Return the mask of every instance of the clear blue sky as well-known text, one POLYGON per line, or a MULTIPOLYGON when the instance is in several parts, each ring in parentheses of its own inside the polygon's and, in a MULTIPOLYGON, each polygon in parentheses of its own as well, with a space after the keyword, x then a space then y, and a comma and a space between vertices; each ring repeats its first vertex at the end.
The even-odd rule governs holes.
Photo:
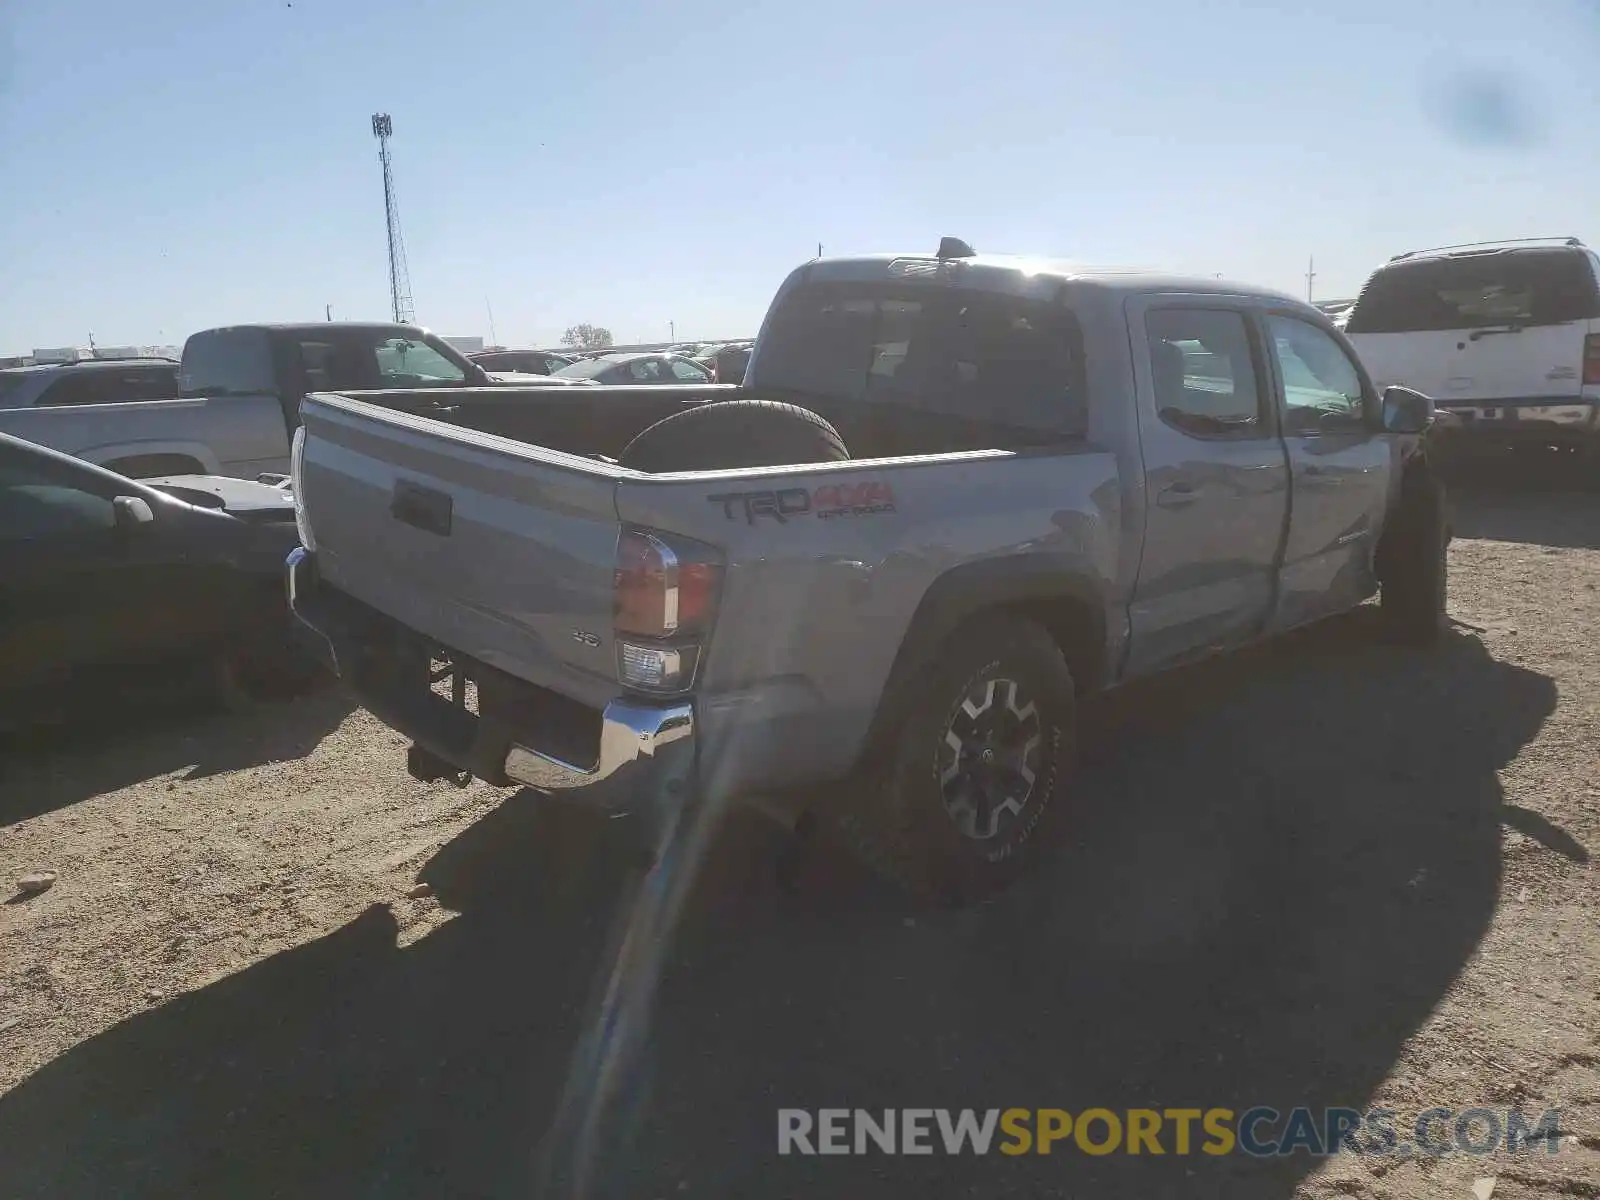
POLYGON ((691 0, 671 6, 623 0, 591 10, 524 3, 421 0, 0 0, 0 355, 45 345, 174 341, 205 325, 252 320, 388 315, 380 179, 369 114, 392 113, 398 189, 418 319, 443 334, 487 333, 486 295, 504 344, 551 343, 568 324, 591 320, 633 340, 753 332, 772 288, 822 241, 828 254, 933 248, 939 234, 958 234, 978 247, 1227 275, 1303 292, 1307 254, 1316 254, 1319 297, 1350 296, 1376 261, 1412 246, 1524 234, 1575 233, 1600 242, 1600 5, 1593 0, 1333 0, 1313 6, 1241 0, 931 4, 924 0, 691 0))

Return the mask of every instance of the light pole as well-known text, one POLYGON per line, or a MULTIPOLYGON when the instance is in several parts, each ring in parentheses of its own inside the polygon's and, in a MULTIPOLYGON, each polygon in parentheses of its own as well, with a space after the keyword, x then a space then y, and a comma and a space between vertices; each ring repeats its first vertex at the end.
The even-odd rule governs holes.
POLYGON ((669 320, 669 339, 672 343, 676 344, 675 326, 675 322, 669 320))

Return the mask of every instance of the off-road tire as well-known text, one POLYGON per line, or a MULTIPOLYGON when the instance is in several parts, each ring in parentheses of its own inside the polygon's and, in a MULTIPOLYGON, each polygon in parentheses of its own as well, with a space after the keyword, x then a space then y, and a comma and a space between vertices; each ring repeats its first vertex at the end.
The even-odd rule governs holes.
POLYGON ((835 811, 835 823, 850 846, 869 867, 922 900, 948 906, 972 903, 1002 890, 1027 871, 1058 839, 1076 759, 1076 685, 1059 647, 1043 628, 1027 620, 997 616, 977 619, 960 628, 901 694, 911 697, 879 761, 862 772, 835 811), (965 696, 988 680, 1013 680, 1037 709, 1043 755, 1028 799, 1003 837, 988 845, 962 833, 946 806, 940 775, 945 736, 965 696))
POLYGON ((622 450, 618 463, 626 468, 653 473, 783 465, 848 460, 850 455, 837 430, 818 414, 799 406, 764 400, 715 401, 670 415, 643 430, 622 450))
POLYGON ((1398 506, 1384 534, 1380 600, 1385 632, 1391 640, 1401 644, 1427 646, 1437 642, 1445 625, 1448 584, 1447 553, 1450 531, 1445 492, 1436 475, 1423 463, 1407 468, 1403 476, 1398 506))

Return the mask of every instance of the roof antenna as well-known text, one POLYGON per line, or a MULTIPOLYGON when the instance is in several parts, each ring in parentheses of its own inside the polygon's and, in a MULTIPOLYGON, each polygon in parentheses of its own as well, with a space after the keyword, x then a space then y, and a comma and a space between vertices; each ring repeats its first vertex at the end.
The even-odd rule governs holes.
POLYGON ((964 258, 976 257, 976 251, 966 242, 958 238, 947 236, 941 238, 937 254, 939 259, 964 258))

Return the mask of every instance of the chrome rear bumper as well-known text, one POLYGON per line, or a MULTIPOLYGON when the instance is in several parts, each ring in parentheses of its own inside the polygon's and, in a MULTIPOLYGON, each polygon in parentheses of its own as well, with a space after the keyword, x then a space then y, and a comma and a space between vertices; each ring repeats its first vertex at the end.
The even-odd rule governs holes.
POLYGON ((598 760, 591 767, 572 764, 554 755, 514 743, 503 761, 504 774, 513 781, 544 790, 568 790, 591 787, 608 781, 625 785, 630 775, 649 771, 657 765, 658 755, 666 747, 690 738, 694 732, 693 708, 685 703, 662 706, 643 706, 617 699, 603 709, 598 760))
POLYGON ((656 703, 618 697, 578 722, 590 731, 587 737, 571 737, 572 702, 481 665, 469 670, 477 685, 481 716, 430 690, 424 653, 422 670, 394 670, 396 657, 414 668, 416 655, 397 654, 392 648, 421 638, 384 617, 332 592, 318 581, 315 556, 298 546, 285 560, 289 605, 327 663, 372 713, 443 763, 498 786, 515 783, 550 792, 582 792, 583 799, 609 808, 630 809, 681 796, 693 764, 695 721, 693 706, 684 700, 656 703), (598 715, 598 741, 592 740, 598 715))

